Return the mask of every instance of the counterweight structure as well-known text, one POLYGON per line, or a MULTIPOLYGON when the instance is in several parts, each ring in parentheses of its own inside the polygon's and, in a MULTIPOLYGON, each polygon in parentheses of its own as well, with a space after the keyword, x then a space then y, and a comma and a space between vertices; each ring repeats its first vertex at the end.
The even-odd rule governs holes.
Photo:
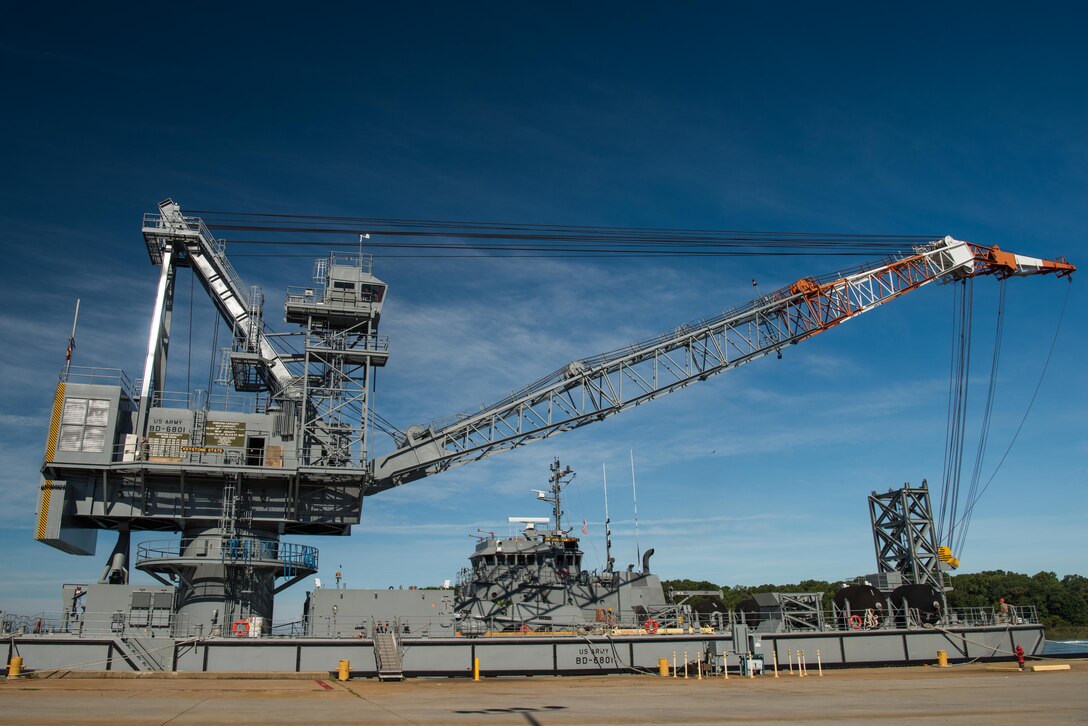
POLYGON ((170 199, 144 218, 143 234, 151 262, 160 268, 142 379, 135 386, 121 370, 66 368, 56 391, 42 472, 36 539, 73 554, 93 555, 99 528, 120 533, 100 582, 127 583, 130 532, 144 530, 181 533, 181 538, 141 543, 134 565, 177 590, 176 613, 185 632, 214 634, 243 619, 253 628, 272 618, 274 594, 318 570, 317 548, 281 542, 282 534, 347 534, 359 522, 363 497, 596 421, 795 344, 928 283, 983 275, 1070 274, 1075 268, 1063 260, 1047 261, 946 238, 843 275, 804 279, 710 319, 682 326, 668 334, 603 355, 580 359, 478 413, 405 429, 389 455, 373 457, 368 434, 374 370, 388 362, 389 344, 377 331, 387 286, 372 273, 370 256, 333 254, 316 262, 312 286, 288 289, 283 318, 300 329, 293 336, 270 333, 264 321, 263 293, 244 285, 226 258, 225 249, 199 218, 186 216, 170 199), (205 289, 233 336, 221 366, 234 391, 230 395, 174 394, 165 390, 175 279, 180 268, 189 268, 205 289))

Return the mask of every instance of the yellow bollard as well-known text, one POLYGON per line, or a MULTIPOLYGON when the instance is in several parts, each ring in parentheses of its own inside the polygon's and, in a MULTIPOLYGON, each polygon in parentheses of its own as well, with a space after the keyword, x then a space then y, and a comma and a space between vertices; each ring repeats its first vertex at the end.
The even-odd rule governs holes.
POLYGON ((750 650, 747 654, 746 669, 748 673, 749 679, 754 678, 754 673, 752 657, 752 653, 750 650))
POLYGON ((788 652, 789 666, 789 671, 791 675, 794 674, 792 649, 788 649, 787 654, 788 652))
POLYGON ((820 651, 821 650, 817 649, 816 653, 818 665, 818 673, 819 677, 822 677, 822 663, 820 651))
POLYGON ((724 679, 727 680, 729 679, 728 672, 728 655, 723 653, 723 665, 724 679))
POLYGON ((678 678, 677 659, 677 653, 675 650, 673 653, 673 678, 678 678))
POLYGON ((937 650, 937 660, 938 666, 944 668, 948 666, 948 661, 947 652, 944 650, 937 650))
POLYGON ((473 681, 480 681, 480 675, 479 658, 473 658, 473 681))
POLYGON ((7 679, 16 679, 21 677, 21 673, 23 661, 22 656, 12 656, 8 668, 7 679))
POLYGON ((697 654, 697 680, 701 680, 702 664, 701 657, 702 653, 700 650, 697 654))
POLYGON ((776 679, 779 678, 778 668, 777 653, 777 647, 775 647, 772 652, 773 656, 774 676, 776 679))
POLYGON ((806 673, 804 663, 804 651, 799 649, 797 653, 798 669, 798 673, 799 677, 805 677, 806 673))
POLYGON ((664 677, 668 677, 669 673, 668 658, 659 658, 658 660, 659 676, 664 677))
POLYGON ((688 679, 688 653, 686 650, 684 653, 684 679, 688 679))
POLYGON ((338 671, 339 672, 338 679, 341 681, 348 681, 350 677, 350 660, 340 659, 338 671))

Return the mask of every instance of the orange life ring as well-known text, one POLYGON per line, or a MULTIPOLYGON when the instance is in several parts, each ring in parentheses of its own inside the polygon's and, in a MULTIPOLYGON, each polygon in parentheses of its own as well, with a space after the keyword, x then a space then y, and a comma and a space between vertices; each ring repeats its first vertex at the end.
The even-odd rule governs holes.
POLYGON ((232 624, 231 631, 237 637, 247 637, 250 631, 250 623, 244 619, 239 619, 232 624))
POLYGON ((520 631, 522 634, 526 634, 532 632, 532 630, 528 624, 524 624, 520 627, 520 631))
POLYGON ((566 578, 569 574, 567 569, 559 569, 557 572, 558 577, 562 578, 566 578))
POLYGON ((857 630, 861 629, 863 622, 860 616, 855 614, 850 616, 849 621, 850 625, 852 629, 857 630))
POLYGON ((648 618, 644 624, 644 628, 648 634, 656 634, 659 628, 659 623, 652 618, 648 618))

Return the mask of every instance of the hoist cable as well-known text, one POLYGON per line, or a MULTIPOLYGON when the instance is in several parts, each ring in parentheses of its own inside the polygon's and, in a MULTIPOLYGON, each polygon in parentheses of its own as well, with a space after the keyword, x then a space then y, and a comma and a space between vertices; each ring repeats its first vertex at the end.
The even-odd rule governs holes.
POLYGON ((829 237, 839 239, 859 238, 893 240, 932 240, 940 235, 926 235, 808 232, 780 232, 749 230, 717 230, 713 229, 602 225, 566 225, 527 223, 491 222, 468 220, 433 220, 419 219, 290 214, 263 212, 235 212, 192 209, 193 214, 223 216, 226 220, 219 220, 214 217, 204 217, 205 222, 237 223, 252 218, 259 220, 285 220, 292 225, 302 224, 302 220, 309 222, 362 223, 375 228, 387 227, 400 228, 520 231, 542 231, 576 233, 617 234, 677 234, 742 235, 747 236, 809 238, 829 237))
POLYGON ((948 419, 946 426, 947 435, 944 478, 943 483, 941 521, 948 524, 947 532, 941 532, 945 542, 951 542, 955 537, 959 501, 968 401, 973 309, 973 278, 966 278, 963 282, 963 288, 954 320, 957 336, 954 342, 953 367, 950 384, 948 419))
POLYGON ((949 511, 949 493, 950 489, 947 484, 949 468, 949 456, 952 452, 952 447, 948 444, 952 439, 952 409, 955 398, 955 389, 956 341, 959 336, 960 304, 960 297, 965 281, 961 281, 961 284, 952 286, 952 315, 948 316, 952 323, 949 328, 951 335, 949 342, 949 384, 948 403, 944 411, 944 457, 941 464, 941 501, 937 517, 937 542, 943 542, 945 521, 949 511))
POLYGON ((997 385, 1003 335, 1004 314, 1007 290, 1006 278, 999 281, 998 305, 993 354, 986 400, 984 406, 977 449, 969 487, 964 503, 963 519, 957 542, 949 543, 958 557, 962 557, 973 510, 973 502, 976 498, 988 440, 997 385))
POLYGON ((1055 349, 1060 333, 1069 298, 1071 288, 1067 288, 1066 295, 1064 299, 1050 347, 1038 380, 1026 409, 1013 436, 990 477, 973 500, 969 503, 969 507, 973 507, 987 490, 1002 467, 1018 438, 1025 424, 1040 390, 1055 349))

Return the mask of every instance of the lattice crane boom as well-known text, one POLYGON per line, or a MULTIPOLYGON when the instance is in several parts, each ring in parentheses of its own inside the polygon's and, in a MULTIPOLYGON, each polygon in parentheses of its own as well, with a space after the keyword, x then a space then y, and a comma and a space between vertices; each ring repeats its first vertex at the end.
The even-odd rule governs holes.
POLYGON ((427 427, 411 426, 394 451, 374 461, 373 476, 366 493, 375 493, 591 423, 795 344, 935 280, 953 280, 987 274, 1003 277, 1041 274, 1070 275, 1076 268, 1063 259, 1045 261, 947 237, 915 248, 911 254, 862 266, 849 274, 805 278, 716 317, 683 326, 665 335, 594 357, 577 360, 474 415, 463 415, 427 427))

